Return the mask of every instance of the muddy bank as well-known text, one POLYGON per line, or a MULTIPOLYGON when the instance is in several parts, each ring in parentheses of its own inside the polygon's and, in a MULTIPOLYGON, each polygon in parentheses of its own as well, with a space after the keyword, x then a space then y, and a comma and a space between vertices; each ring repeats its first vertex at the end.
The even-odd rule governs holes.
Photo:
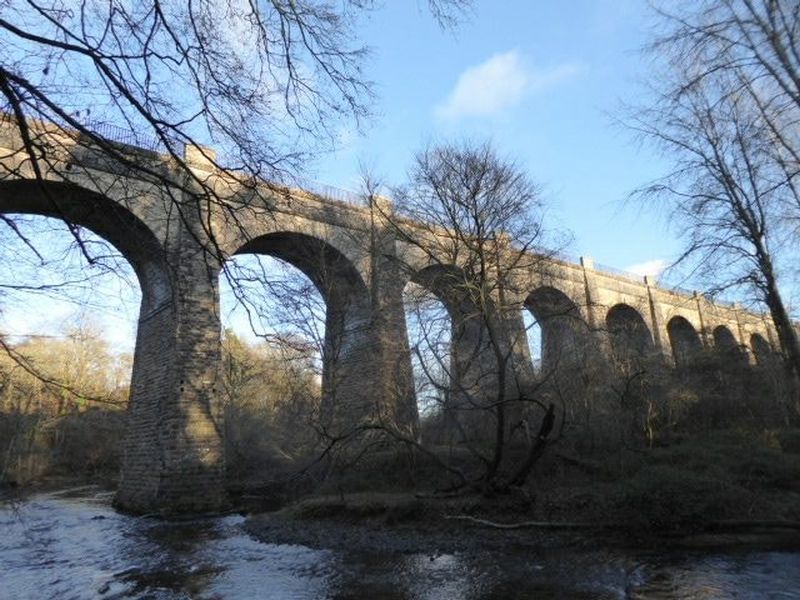
POLYGON ((459 507, 453 503, 438 503, 420 500, 410 495, 391 495, 372 494, 347 496, 343 498, 320 498, 303 501, 278 511, 253 515, 245 523, 246 530, 260 540, 272 543, 298 544, 314 548, 344 551, 374 552, 425 553, 435 556, 439 554, 470 553, 480 550, 496 550, 513 546, 518 549, 589 543, 588 537, 530 530, 519 530, 511 532, 481 528, 446 519, 445 515, 459 507))
POLYGON ((711 526, 699 532, 644 532, 626 528, 625 524, 582 521, 568 522, 536 522, 542 525, 501 528, 492 525, 527 523, 525 516, 496 505, 484 506, 479 499, 443 500, 420 499, 412 495, 396 494, 353 494, 342 496, 307 499, 277 511, 252 515, 245 523, 245 529, 259 541, 281 544, 297 544, 313 548, 366 553, 421 553, 436 556, 442 554, 474 554, 484 552, 536 554, 546 550, 584 549, 608 547, 648 550, 685 549, 800 550, 800 529, 794 526, 778 527, 774 524, 730 527, 711 526))

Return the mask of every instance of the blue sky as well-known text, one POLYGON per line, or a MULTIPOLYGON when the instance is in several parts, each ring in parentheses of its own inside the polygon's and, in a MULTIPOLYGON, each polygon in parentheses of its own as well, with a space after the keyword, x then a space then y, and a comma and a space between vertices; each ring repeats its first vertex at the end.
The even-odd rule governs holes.
POLYGON ((427 143, 462 138, 490 138, 501 153, 519 162, 539 185, 550 208, 549 225, 568 229, 574 236, 570 254, 592 256, 598 263, 650 273, 678 252, 678 243, 652 209, 628 205, 623 201, 632 190, 659 175, 667 169, 653 152, 636 144, 631 134, 615 123, 621 102, 633 102, 642 97, 646 63, 639 50, 647 40, 647 8, 638 0, 582 0, 570 2, 479 1, 470 19, 454 32, 442 32, 426 13, 425 2, 391 1, 366 24, 364 40, 374 49, 367 71, 379 94, 374 118, 362 135, 348 129, 341 130, 342 150, 321 160, 313 174, 318 181, 346 188, 357 188, 360 164, 367 165, 390 184, 400 183, 414 153, 427 143))

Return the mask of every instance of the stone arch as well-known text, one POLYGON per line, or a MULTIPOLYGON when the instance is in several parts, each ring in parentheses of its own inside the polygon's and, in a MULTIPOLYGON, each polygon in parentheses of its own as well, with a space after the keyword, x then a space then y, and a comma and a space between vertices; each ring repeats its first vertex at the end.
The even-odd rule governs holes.
POLYGON ((369 293, 363 278, 354 264, 338 249, 326 240, 308 234, 289 231, 277 231, 258 236, 246 242, 233 252, 233 255, 252 254, 260 254, 272 256, 291 264, 303 272, 314 284, 327 302, 354 303, 360 306, 369 306, 369 293))
POLYGON ((255 244, 265 243, 270 239, 271 250, 282 251, 281 247, 297 240, 300 247, 296 256, 283 258, 274 254, 269 254, 290 263, 301 269, 313 281, 313 273, 320 270, 319 265, 309 265, 308 272, 294 261, 298 259, 302 262, 312 261, 320 255, 320 248, 325 247, 324 256, 328 258, 336 257, 334 264, 342 267, 347 266, 348 273, 366 285, 371 277, 369 270, 369 239, 366 234, 357 230, 350 230, 323 222, 315 221, 313 217, 305 218, 296 217, 279 212, 270 212, 265 214, 238 215, 235 224, 218 222, 214 223, 220 232, 218 242, 222 252, 226 257, 248 253, 260 253, 249 249, 255 244))
POLYGON ((606 325, 609 333, 612 351, 616 360, 628 361, 643 357, 652 352, 654 348, 653 340, 650 330, 640 312, 628 304, 620 303, 610 308, 606 317, 606 325))
POLYGON ((698 333, 688 320, 681 316, 673 316, 667 324, 667 330, 674 359, 676 366, 685 366, 691 363, 692 359, 702 350, 702 345, 698 333))
POLYGON ((715 348, 719 351, 730 351, 738 348, 738 344, 733 334, 727 326, 719 325, 712 330, 715 348))
POLYGON ((577 306, 565 293, 551 286, 543 286, 532 291, 525 299, 524 306, 536 319, 541 331, 542 368, 546 371, 563 364, 572 366, 585 362, 590 340, 590 331, 577 306))
POLYGON ((452 318, 458 317, 462 318, 476 315, 477 309, 469 297, 468 289, 470 284, 464 271, 455 265, 440 265, 436 264, 420 268, 411 274, 409 281, 425 288, 435 295, 444 305, 452 318))
POLYGON ((472 285, 464 271, 455 265, 429 265, 412 273, 409 281, 430 291, 443 303, 450 317, 451 326, 450 379, 453 397, 464 397, 479 398, 495 392, 496 372, 496 364, 491 344, 490 334, 486 321, 486 311, 480 309, 473 300, 472 285))
POLYGON ((734 335, 729 328, 723 325, 719 325, 713 329, 714 348, 718 355, 722 357, 740 361, 743 357, 742 350, 734 335))
POLYGON ((16 180, 7 182, 0 182, 0 213, 7 214, 15 213, 52 217, 88 229, 114 246, 132 266, 140 283, 142 295, 140 319, 171 301, 171 289, 170 276, 162 243, 147 225, 121 204, 102 195, 73 184, 58 182, 40 182, 28 180, 16 180))
MULTIPOLYGON (((451 439, 475 439, 491 433, 493 426, 484 412, 497 400, 501 378, 504 378, 505 397, 510 400, 527 395, 534 384, 530 358, 526 352, 522 352, 524 329, 519 309, 503 314, 486 294, 478 299, 477 283, 471 280, 466 272, 456 265, 435 264, 423 267, 410 273, 409 282, 425 288, 445 306, 450 323, 450 344, 448 378, 449 387, 442 396, 442 434, 451 439), (505 359, 501 362, 498 358, 498 354, 505 359)), ((520 407, 515 405, 506 416, 508 424, 513 421, 511 414, 520 407)))
POLYGON ((770 363, 773 357, 773 349, 771 345, 763 336, 758 333, 753 333, 750 337, 750 347, 757 364, 762 366, 770 363))
POLYGON ((446 302, 444 292, 436 283, 437 276, 430 271, 422 273, 412 273, 410 278, 405 280, 402 288, 403 314, 406 326, 405 330, 411 361, 414 399, 421 415, 429 416, 437 414, 447 400, 449 391, 452 387, 453 314, 457 307, 452 304, 448 296, 446 302))
POLYGON ((368 382, 375 375, 370 372, 373 341, 371 334, 372 311, 369 290, 355 265, 337 249, 325 240, 308 234, 289 231, 276 231, 252 238, 236 249, 233 255, 255 254, 271 256, 291 264, 305 274, 318 290, 325 303, 325 335, 323 351, 322 402, 322 414, 328 425, 351 426, 368 416, 376 414, 375 396, 370 394, 368 382))

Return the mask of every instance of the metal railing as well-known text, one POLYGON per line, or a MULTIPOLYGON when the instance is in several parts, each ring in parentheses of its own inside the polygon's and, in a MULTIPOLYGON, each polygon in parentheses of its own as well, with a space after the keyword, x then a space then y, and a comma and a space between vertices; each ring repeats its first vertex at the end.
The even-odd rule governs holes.
POLYGON ((355 206, 365 206, 366 202, 365 197, 357 192, 321 183, 313 180, 299 177, 295 179, 296 184, 302 189, 320 197, 355 206))
POLYGON ((548 255, 556 260, 573 265, 580 266, 580 257, 563 251, 555 251, 548 255))
POLYGON ((707 301, 717 306, 731 308, 736 308, 737 304, 736 302, 718 298, 716 298, 712 295, 704 293, 702 293, 703 298, 707 301))
MULTIPOLYGON (((111 142, 123 144, 141 150, 159 153, 166 153, 168 149, 164 141, 153 135, 146 135, 139 133, 132 129, 110 123, 98 121, 87 121, 83 123, 86 130, 103 139, 111 142)), ((290 184, 310 193, 324 198, 355 206, 364 206, 366 203, 363 195, 353 191, 321 183, 315 180, 298 177, 290 184)), ((182 146, 182 142, 174 140, 175 145, 182 146)))
POLYGON ((596 263, 594 263, 594 270, 602 273, 606 273, 627 279, 639 283, 643 283, 644 276, 621 269, 607 265, 596 263))
POLYGON ((676 293, 677 294, 688 296, 692 296, 695 294, 695 290, 686 288, 676 285, 669 284, 662 281, 658 281, 657 284, 659 288, 676 293))
POLYGON ((120 143, 125 145, 134 147, 138 149, 161 153, 166 152, 167 148, 163 141, 154 136, 141 134, 132 129, 125 128, 106 122, 102 122, 91 121, 85 123, 85 128, 96 136, 112 142, 120 143))

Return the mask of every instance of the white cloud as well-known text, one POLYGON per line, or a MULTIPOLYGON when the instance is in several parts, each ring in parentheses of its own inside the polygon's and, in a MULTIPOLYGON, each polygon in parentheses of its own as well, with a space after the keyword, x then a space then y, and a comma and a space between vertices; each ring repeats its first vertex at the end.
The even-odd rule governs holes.
POLYGON ((455 87, 444 102, 437 107, 435 112, 438 117, 448 119, 473 116, 488 116, 496 114, 519 103, 528 94, 538 92, 551 87, 577 74, 581 70, 580 66, 572 63, 566 63, 547 68, 534 69, 527 67, 519 53, 515 50, 492 56, 481 64, 467 68, 459 77, 455 87))
POLYGON ((654 260, 647 261, 629 266, 624 269, 626 271, 641 276, 648 276, 657 277, 668 267, 668 262, 663 259, 652 259, 654 260))

